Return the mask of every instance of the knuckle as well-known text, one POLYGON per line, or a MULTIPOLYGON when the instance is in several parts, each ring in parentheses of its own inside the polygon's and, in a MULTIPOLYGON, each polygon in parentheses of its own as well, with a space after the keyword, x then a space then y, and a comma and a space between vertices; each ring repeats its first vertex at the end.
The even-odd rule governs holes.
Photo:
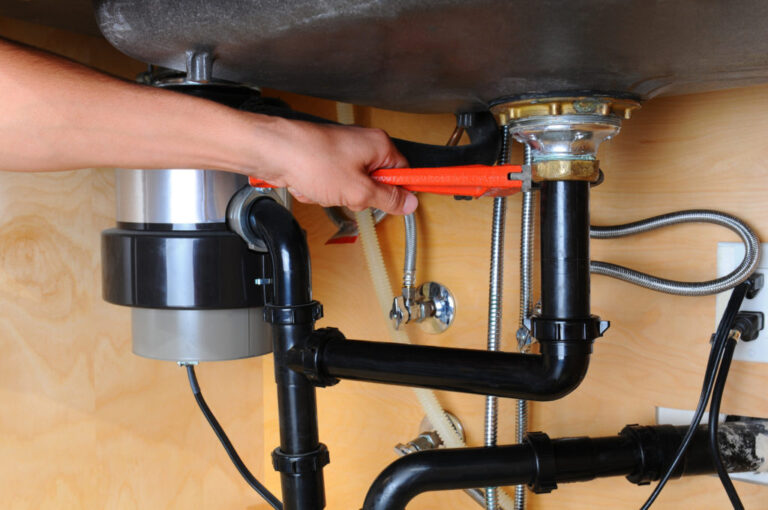
POLYGON ((387 194, 386 199, 386 205, 389 211, 393 211, 402 209, 403 203, 404 198, 402 193, 398 189, 394 187, 390 187, 387 194))
POLYGON ((348 207, 353 210, 358 211, 362 210, 368 207, 371 202, 373 198, 373 193, 370 187, 364 186, 357 189, 352 195, 349 202, 348 207))
POLYGON ((360 188, 357 194, 359 201, 367 203, 374 199, 375 193, 375 188, 371 185, 365 185, 360 188))
POLYGON ((381 142, 388 143, 389 141, 389 137, 387 133, 383 129, 377 128, 371 128, 371 134, 374 140, 378 142, 383 143, 381 142))

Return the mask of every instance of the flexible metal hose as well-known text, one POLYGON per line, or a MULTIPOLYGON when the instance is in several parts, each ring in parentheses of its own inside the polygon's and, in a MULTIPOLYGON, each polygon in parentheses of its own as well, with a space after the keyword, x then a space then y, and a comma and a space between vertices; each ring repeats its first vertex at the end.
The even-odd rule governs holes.
MULTIPOLYGON (((502 313, 505 229, 506 225, 506 197, 495 197, 493 204, 492 235, 491 246, 487 346, 488 351, 498 351, 500 344, 502 313)), ((485 447, 496 446, 497 440, 498 400, 496 396, 487 396, 485 411, 485 447)), ((506 163, 509 157, 509 127, 503 126, 502 146, 499 158, 500 163, 506 163)), ((488 487, 485 491, 486 510, 497 510, 497 487, 488 487)))
MULTIPOLYGON (((501 333, 503 276, 504 262, 505 221, 506 213, 506 197, 495 197, 493 205, 493 216, 490 273, 487 347, 489 351, 498 351, 501 333)), ((497 411, 498 401, 496 396, 486 396, 485 423, 485 447, 496 446, 497 436, 497 411)), ((488 487, 485 494, 487 509, 493 510, 497 509, 497 489, 493 487, 488 487)))
MULTIPOLYGON (((519 342, 520 351, 528 351, 530 338, 525 327, 525 319, 531 315, 533 307, 532 296, 532 272, 534 241, 535 192, 531 190, 523 193, 521 220, 520 265, 520 300, 519 321, 518 325, 524 333, 526 342, 519 342)), ((516 404, 516 442, 522 445, 528 428, 528 402, 523 399, 519 399, 516 404)), ((526 510, 526 485, 516 485, 514 498, 515 510, 526 510)), ((532 161, 531 147, 524 143, 524 164, 530 165, 532 161)))
MULTIPOLYGON (((410 289, 415 286, 416 256, 417 258, 417 230, 416 226, 415 213, 404 216, 405 234, 405 253, 403 277, 403 287, 410 289)), ((465 131, 463 127, 457 125, 449 139, 446 146, 456 146, 460 140, 465 131)))
MULTIPOLYGON (((416 226, 415 213, 404 216, 405 234, 405 253, 403 279, 403 287, 408 289, 415 287, 416 256, 417 258, 417 230, 416 226)), ((457 125, 449 139, 446 146, 456 146, 460 140, 465 131, 463 127, 457 125)))
MULTIPOLYGON (((532 301, 532 271, 534 244, 534 235, 535 191, 531 190, 523 193, 521 217, 520 264, 520 293, 519 326, 524 327, 525 319, 531 315, 533 306, 532 301)), ((524 146, 524 160, 526 165, 531 164, 531 149, 526 143, 524 146)), ((521 350, 524 348, 521 341, 521 350)))
POLYGON ((416 258, 417 252, 417 236, 415 212, 404 216, 405 232, 405 253, 403 279, 403 288, 413 288, 415 284, 416 258))
POLYGON ((745 256, 737 268, 727 275, 716 279, 700 282, 686 282, 664 279, 618 265, 599 261, 592 261, 590 267, 591 273, 608 276, 656 291, 683 296, 700 296, 716 294, 733 288, 745 280, 757 267, 759 261, 760 247, 759 239, 749 226, 737 218, 728 214, 711 210, 685 210, 666 214, 627 224, 612 226, 591 226, 590 237, 594 239, 612 239, 642 233, 672 225, 687 223, 708 223, 718 225, 729 229, 737 234, 745 245, 745 256))

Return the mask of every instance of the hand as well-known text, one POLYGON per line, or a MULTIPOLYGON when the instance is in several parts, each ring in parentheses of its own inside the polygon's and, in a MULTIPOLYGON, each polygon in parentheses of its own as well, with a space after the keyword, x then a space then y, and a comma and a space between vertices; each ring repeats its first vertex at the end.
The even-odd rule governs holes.
POLYGON ((369 177, 370 173, 381 168, 401 168, 409 166, 406 159, 400 154, 384 131, 353 126, 322 125, 308 122, 273 119, 266 149, 270 154, 257 158, 261 163, 259 167, 249 170, 250 174, 277 186, 286 187, 297 200, 304 203, 316 203, 325 207, 341 205, 357 212, 371 206, 392 214, 409 214, 416 209, 418 202, 416 196, 400 188, 378 183, 369 177))

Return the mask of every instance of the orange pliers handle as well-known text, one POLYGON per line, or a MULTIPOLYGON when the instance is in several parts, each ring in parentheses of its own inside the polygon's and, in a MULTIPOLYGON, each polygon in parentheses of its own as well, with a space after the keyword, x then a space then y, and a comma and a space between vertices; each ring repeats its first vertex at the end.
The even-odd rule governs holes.
MULTIPOLYGON (((517 165, 499 165, 495 166, 481 165, 467 165, 463 166, 417 168, 381 169, 372 173, 371 177, 378 182, 401 187, 409 191, 439 194, 477 197, 490 196, 496 197, 511 195, 522 190, 522 167, 517 165)), ((254 178, 250 178, 250 184, 254 187, 275 187, 270 184, 254 178)))

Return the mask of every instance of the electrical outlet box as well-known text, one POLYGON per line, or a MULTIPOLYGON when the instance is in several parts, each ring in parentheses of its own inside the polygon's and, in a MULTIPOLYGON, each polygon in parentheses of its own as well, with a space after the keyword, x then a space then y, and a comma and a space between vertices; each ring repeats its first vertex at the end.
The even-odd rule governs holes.
MULTIPOLYGON (((656 424, 679 425, 690 425, 692 418, 693 420, 694 410, 684 410, 672 408, 656 407, 656 424)), ((731 479, 736 480, 763 485, 768 485, 768 473, 754 473, 747 472, 743 473, 730 473, 731 479)), ((704 412, 701 423, 706 424, 708 420, 708 412, 704 412)), ((721 413, 718 418, 718 423, 723 423, 727 415, 721 413)))
MULTIPOLYGON (((734 360, 768 363, 768 326, 759 333, 757 340, 746 342, 738 342, 734 354, 734 360)), ((718 277, 726 275, 736 268, 744 256, 744 245, 740 243, 722 242, 718 244, 717 259, 717 271, 718 277)), ((757 271, 764 273, 766 280, 766 286, 752 299, 745 299, 740 310, 763 312, 768 322, 768 266, 767 257, 761 257, 757 271)), ((730 290, 716 295, 715 328, 725 310, 730 294, 730 290)), ((768 244, 763 243, 761 247, 761 253, 768 253, 768 244)))

